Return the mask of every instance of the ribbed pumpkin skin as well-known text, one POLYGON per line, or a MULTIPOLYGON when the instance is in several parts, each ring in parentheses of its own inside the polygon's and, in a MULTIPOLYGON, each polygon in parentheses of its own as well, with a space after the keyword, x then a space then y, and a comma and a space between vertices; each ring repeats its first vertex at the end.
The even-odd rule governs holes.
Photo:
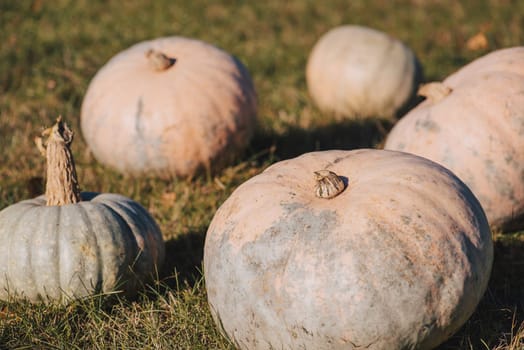
POLYGON ((139 283, 147 281, 157 272, 164 259, 164 242, 160 231, 154 220, 142 206, 126 197, 115 194, 101 194, 85 192, 81 194, 83 199, 80 203, 58 206, 46 206, 44 196, 19 202, 0 211, 0 298, 5 300, 11 297, 22 297, 32 301, 65 301, 75 298, 119 290, 131 295, 135 294, 139 283))
POLYGON ((205 242, 204 268, 208 298, 213 317, 224 333, 241 349, 430 349, 447 339, 468 319, 485 291, 490 274, 493 257, 491 234, 482 208, 467 187, 446 169, 428 160, 404 153, 379 150, 315 152, 275 164, 238 187, 219 209, 211 222, 205 242), (334 199, 318 199, 314 194, 313 171, 326 168, 347 179, 349 186, 334 199))
POLYGON ((413 52, 399 40, 395 39, 384 33, 373 29, 354 25, 345 25, 330 30, 320 38, 311 51, 306 68, 307 85, 310 94, 320 110, 349 118, 383 117, 388 118, 395 116, 413 97, 421 78, 421 68, 413 52))
POLYGON ((203 169, 219 170, 241 152, 249 142, 255 126, 257 104, 255 91, 249 74, 240 62, 224 51, 201 41, 180 37, 166 37, 139 43, 119 53, 103 66, 90 83, 82 104, 81 115, 81 127, 84 138, 97 160, 124 173, 141 175, 146 174, 163 177, 180 176, 190 176, 203 169), (176 59, 175 65, 163 71, 157 71, 149 64, 146 53, 150 48, 176 59))
POLYGON ((490 223, 503 229, 515 229, 523 227, 524 205, 524 113, 524 46, 494 52, 472 62, 443 81, 444 85, 452 89, 451 93, 438 101, 426 100, 408 113, 393 128, 387 138, 384 148, 412 153, 428 158, 443 165, 451 170, 466 183, 479 200, 483 207, 490 223))

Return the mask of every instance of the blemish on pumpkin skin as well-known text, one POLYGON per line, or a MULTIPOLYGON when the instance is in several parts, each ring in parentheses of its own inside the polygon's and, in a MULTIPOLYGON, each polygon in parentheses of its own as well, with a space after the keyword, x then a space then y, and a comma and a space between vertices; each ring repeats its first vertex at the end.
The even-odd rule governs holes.
MULTIPOLYGON (((138 156, 137 159, 142 163, 146 161, 147 157, 146 151, 144 145, 145 147, 145 138, 143 132, 144 127, 141 122, 143 110, 143 102, 142 97, 140 97, 137 104, 137 109, 135 115, 135 128, 136 138, 134 146, 138 156)), ((145 167, 145 164, 140 164, 139 167, 145 167)))
POLYGON ((97 256, 95 252, 93 251, 92 247, 88 245, 82 244, 80 247, 80 251, 82 252, 84 256, 87 256, 92 258, 96 258, 97 256))
POLYGON ((348 157, 340 157, 336 158, 333 162, 334 164, 338 163, 343 160, 347 158, 348 157))
POLYGON ((402 222, 406 225, 409 225, 411 221, 411 217, 404 215, 402 215, 401 218, 402 222))
POLYGON ((325 239, 336 225, 337 221, 337 216, 334 212, 327 210, 321 212, 317 214, 311 210, 297 210, 305 207, 300 203, 290 203, 288 204, 282 204, 286 212, 287 219, 280 219, 260 235, 256 242, 246 244, 242 249, 247 252, 242 255, 250 258, 249 264, 254 267, 261 270, 257 271, 260 276, 264 275, 266 269, 276 269, 270 274, 273 275, 277 271, 286 269, 288 260, 292 254, 292 250, 293 244, 289 245, 289 241, 302 242, 313 245, 325 239), (300 240, 295 239, 300 236, 300 240))
POLYGON ((289 203, 281 202, 280 205, 285 211, 288 214, 290 214, 298 209, 305 208, 305 205, 301 203, 289 203))
POLYGON ((415 129, 417 130, 424 129, 431 132, 438 132, 440 131, 440 127, 437 123, 432 120, 428 118, 428 119, 421 120, 417 120, 415 125, 415 129))
POLYGON ((396 147, 399 151, 403 151, 406 147, 406 144, 404 143, 399 143, 396 147))
POLYGON ((488 177, 491 183, 493 183, 495 188, 500 195, 512 201, 516 204, 519 202, 516 200, 513 187, 510 182, 501 175, 495 163, 492 159, 488 159, 484 162, 486 174, 488 177))
POLYGON ((141 124, 141 118, 143 111, 143 99, 139 98, 137 105, 137 110, 135 114, 135 129, 137 137, 143 139, 143 136, 142 131, 143 127, 141 124))
MULTIPOLYGON (((234 271, 235 276, 246 275, 251 276, 253 285, 249 287, 250 293, 254 293, 254 297, 243 296, 245 291, 242 287, 229 297, 234 299, 240 309, 252 314, 252 319, 248 320, 251 328, 258 324, 263 330, 274 316, 278 319, 277 313, 284 312, 290 323, 302 326, 303 320, 295 313, 279 309, 278 305, 290 305, 294 302, 297 289, 304 288, 298 284, 276 277, 290 272, 295 277, 295 281, 306 280, 310 270, 300 262, 304 257, 296 257, 295 252, 303 252, 314 251, 314 247, 328 241, 326 237, 332 233, 338 223, 337 216, 334 212, 327 210, 319 212, 304 209, 304 205, 300 203, 286 203, 281 205, 284 209, 286 219, 279 218, 254 241, 238 247, 243 251, 237 255, 227 251, 235 248, 227 240, 222 242, 221 252, 209 252, 217 255, 243 257, 244 262, 240 264, 236 261, 231 260, 222 262, 234 271), (269 314, 263 313, 253 306, 253 297, 258 298, 268 307, 274 305, 269 314)), ((314 264, 326 265, 329 270, 329 263, 335 260, 327 254, 323 256, 316 256, 314 264)), ((295 332, 304 333, 304 329, 296 328, 295 332)), ((214 266, 213 269, 226 268, 225 266, 214 266)))
POLYGON ((146 127, 143 121, 144 119, 144 105, 143 98, 139 97, 137 104, 137 108, 135 114, 135 124, 134 126, 136 137, 131 146, 136 150, 137 157, 133 157, 135 160, 131 167, 137 169, 150 167, 152 165, 156 167, 160 164, 165 164, 165 160, 163 156, 162 145, 163 141, 162 138, 152 139, 147 137, 144 131, 146 127), (155 154, 154 158, 147 154, 155 154))

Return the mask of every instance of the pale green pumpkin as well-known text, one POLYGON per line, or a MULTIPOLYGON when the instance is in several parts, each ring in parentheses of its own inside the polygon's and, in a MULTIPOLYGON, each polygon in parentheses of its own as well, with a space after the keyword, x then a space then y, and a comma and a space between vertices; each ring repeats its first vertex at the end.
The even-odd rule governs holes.
POLYGON ((156 274, 164 259, 164 242, 159 227, 146 209, 136 202, 119 194, 79 193, 73 159, 69 147, 73 135, 60 119, 53 129, 47 145, 48 169, 46 195, 16 203, 0 211, 0 298, 4 300, 14 298, 25 298, 31 301, 62 301, 102 293, 121 292, 132 295, 136 293, 141 284, 147 282, 156 274))

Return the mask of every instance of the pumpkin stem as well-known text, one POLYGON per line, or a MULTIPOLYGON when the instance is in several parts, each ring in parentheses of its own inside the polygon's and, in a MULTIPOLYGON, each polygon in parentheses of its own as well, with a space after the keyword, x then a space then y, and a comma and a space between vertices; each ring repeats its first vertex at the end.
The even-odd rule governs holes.
POLYGON ((175 64, 176 60, 176 58, 171 58, 164 54, 164 53, 151 49, 149 49, 146 53, 146 57, 147 57, 150 64, 153 68, 154 69, 158 71, 162 71, 166 70, 175 64))
POLYGON ((437 102, 441 100, 452 92, 452 89, 441 82, 431 82, 426 84, 422 84, 419 88, 417 94, 424 97, 428 98, 433 103, 437 102))
POLYGON ((47 165, 46 184, 46 190, 47 206, 63 205, 77 203, 81 201, 76 171, 73 156, 70 148, 74 134, 63 121, 61 116, 59 116, 54 126, 43 131, 42 136, 48 138, 44 143, 41 137, 35 139, 36 143, 40 151, 45 153, 47 165))
POLYGON ((316 182, 315 189, 315 193, 317 197, 321 198, 330 199, 335 197, 345 190, 346 186, 342 178, 335 173, 331 171, 323 169, 325 170, 314 171, 314 177, 316 182))

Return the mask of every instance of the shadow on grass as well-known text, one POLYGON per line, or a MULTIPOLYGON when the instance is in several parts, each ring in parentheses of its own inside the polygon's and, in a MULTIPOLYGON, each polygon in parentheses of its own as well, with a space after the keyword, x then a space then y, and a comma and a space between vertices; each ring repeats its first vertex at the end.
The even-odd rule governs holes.
POLYGON ((508 345, 511 340, 511 332, 516 333, 519 327, 524 321, 524 241, 505 237, 497 240, 494 247, 494 264, 488 289, 475 312, 461 330, 445 343, 440 346, 437 350, 474 349, 486 349, 486 343, 490 349, 500 345, 508 345))
POLYGON ((201 229, 181 235, 173 239, 166 241, 166 257, 160 275, 163 284, 172 289, 177 289, 177 285, 182 285, 186 284, 193 286, 200 279, 203 274, 202 268, 204 245, 206 232, 206 228, 202 227, 201 229))
POLYGON ((282 134, 262 133, 256 134, 252 144, 252 148, 255 153, 271 147, 275 148, 274 156, 279 160, 292 158, 308 152, 335 149, 348 150, 360 148, 374 148, 382 142, 393 125, 392 121, 376 119, 362 119, 364 120, 334 121, 325 125, 305 129, 291 126, 282 134))

